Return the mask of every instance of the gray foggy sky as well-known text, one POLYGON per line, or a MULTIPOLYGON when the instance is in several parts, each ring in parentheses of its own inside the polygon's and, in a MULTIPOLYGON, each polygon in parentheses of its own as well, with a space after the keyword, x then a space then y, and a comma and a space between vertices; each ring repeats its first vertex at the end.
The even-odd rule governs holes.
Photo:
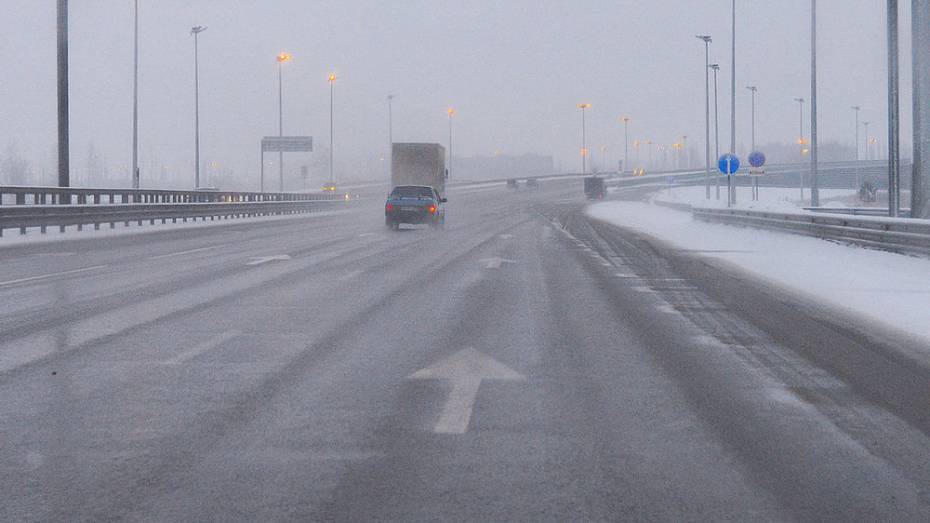
MULTIPOLYGON (((711 60, 721 62, 720 89, 721 144, 729 143, 729 0, 677 1, 352 1, 140 0, 141 140, 143 167, 154 155, 182 177, 193 170, 193 43, 188 31, 193 24, 210 27, 200 38, 202 150, 204 163, 216 161, 249 178, 258 171, 258 140, 277 131, 276 53, 287 50, 295 57, 285 68, 285 134, 313 134, 319 157, 329 138, 328 72, 336 72, 336 140, 337 176, 349 170, 353 178, 364 178, 387 148, 387 93, 394 93, 394 141, 447 141, 446 107, 455 107, 456 155, 533 152, 554 155, 566 170, 579 169, 580 116, 577 102, 592 102, 588 120, 589 149, 609 146, 611 161, 622 157, 622 115, 632 116, 631 137, 670 143, 683 134, 696 150, 704 151, 703 45, 693 35, 712 33, 711 60)), ((111 169, 128 171, 130 152, 132 0, 71 0, 72 167, 80 170, 90 141, 102 151, 111 169)), ((797 138, 798 114, 794 97, 809 98, 809 0, 737 0, 737 143, 749 143, 749 84, 757 84, 757 143, 790 141, 797 138)), ((820 141, 853 142, 853 105, 863 105, 862 120, 872 120, 872 134, 885 137, 886 79, 884 0, 820 0, 819 5, 820 141)), ((2 0, 0 63, 0 148, 14 140, 35 167, 51 163, 55 137, 55 1, 2 0)), ((909 137, 909 14, 902 9, 902 130, 909 137)))

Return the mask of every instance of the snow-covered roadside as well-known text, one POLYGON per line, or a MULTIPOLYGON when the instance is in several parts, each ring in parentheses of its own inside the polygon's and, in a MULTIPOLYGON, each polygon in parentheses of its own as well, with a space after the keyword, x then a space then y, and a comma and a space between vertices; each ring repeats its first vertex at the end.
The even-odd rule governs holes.
POLYGON ((19 229, 4 229, 3 235, 0 239, 0 249, 26 243, 46 243, 66 241, 83 240, 132 235, 148 234, 180 229, 198 229, 208 227, 226 226, 251 223, 281 221, 313 217, 329 216, 345 212, 345 210, 334 210, 310 213, 264 216, 218 220, 196 221, 189 219, 186 223, 180 220, 176 223, 169 222, 162 224, 159 219, 153 226, 146 220, 141 227, 132 221, 128 227, 121 222, 117 223, 113 229, 109 228, 109 224, 101 224, 100 230, 94 230, 93 225, 84 225, 83 230, 78 231, 76 226, 68 226, 64 232, 59 232, 58 227, 48 227, 47 232, 43 235, 38 227, 27 229, 26 235, 20 234, 19 229))
MULTIPOLYGON (((751 201, 751 189, 747 187, 738 187, 736 207, 742 209, 790 211, 802 209, 810 204, 810 197, 809 190, 805 188, 805 199, 801 199, 800 189, 794 188, 760 187, 759 194, 759 201, 751 201)), ((715 187, 711 185, 711 199, 707 200, 704 186, 668 187, 654 193, 651 197, 652 201, 687 204, 700 207, 721 208, 727 206, 726 185, 721 185, 721 198, 717 200, 715 187)), ((856 192, 852 189, 820 189, 821 205, 825 207, 847 207, 864 206, 856 198, 856 192)))
POLYGON ((930 259, 921 258, 837 244, 817 239, 789 234, 694 221, 689 213, 638 202, 613 201, 591 205, 587 211, 591 217, 632 229, 661 239, 683 249, 702 251, 703 256, 726 260, 763 279, 796 292, 812 295, 839 308, 850 310, 884 324, 930 340, 930 259))

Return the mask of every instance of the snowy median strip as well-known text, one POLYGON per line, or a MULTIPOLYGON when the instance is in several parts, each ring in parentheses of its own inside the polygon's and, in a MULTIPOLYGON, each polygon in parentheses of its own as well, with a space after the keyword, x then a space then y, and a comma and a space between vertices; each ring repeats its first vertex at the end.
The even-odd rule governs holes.
POLYGON ((700 251, 702 256, 726 260, 761 278, 794 291, 812 295, 840 308, 854 311, 876 321, 930 340, 930 259, 920 258, 828 242, 818 239, 771 231, 698 222, 688 213, 639 202, 606 202, 590 206, 587 212, 591 217, 653 236, 684 250, 700 251))

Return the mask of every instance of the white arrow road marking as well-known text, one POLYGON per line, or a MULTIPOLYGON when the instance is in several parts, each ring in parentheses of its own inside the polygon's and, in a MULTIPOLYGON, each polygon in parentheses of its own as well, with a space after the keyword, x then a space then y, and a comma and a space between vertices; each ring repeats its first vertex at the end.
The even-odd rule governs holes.
POLYGON ((254 258, 245 265, 252 266, 263 264, 274 261, 284 261, 292 259, 289 255, 285 254, 277 255, 258 257, 254 258))
POLYGON ((498 269, 505 263, 517 263, 513 260, 497 257, 493 257, 491 258, 486 258, 479 260, 482 264, 485 264, 485 268, 490 269, 498 269))
POLYGON ((512 239, 514 235, 510 234, 501 234, 499 237, 506 240, 508 239, 512 239))
POLYGON ((407 378, 416 380, 429 379, 440 379, 452 381, 452 389, 439 419, 434 428, 434 432, 440 434, 463 434, 467 431, 481 381, 485 379, 524 381, 525 377, 498 361, 470 347, 454 354, 428 367, 413 373, 407 378))

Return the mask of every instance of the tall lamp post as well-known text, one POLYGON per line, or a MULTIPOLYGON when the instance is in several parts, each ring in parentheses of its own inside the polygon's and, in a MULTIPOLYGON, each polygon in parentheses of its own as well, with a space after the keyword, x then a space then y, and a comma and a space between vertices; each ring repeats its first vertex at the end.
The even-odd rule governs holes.
POLYGON ((336 80, 335 72, 328 75, 328 80, 330 88, 330 143, 329 166, 329 186, 331 189, 334 185, 334 177, 333 173, 334 167, 334 84, 336 80))
POLYGON ((201 185, 200 182, 200 142, 199 119, 199 58, 198 35, 208 28, 204 26, 195 26, 191 28, 190 33, 194 38, 195 77, 195 189, 199 189, 201 185))
POLYGON ((586 174, 586 159, 587 155, 586 140, 586 128, 585 113, 586 109, 591 107, 591 103, 581 103, 576 106, 581 109, 582 121, 582 145, 581 152, 583 168, 582 170, 582 174, 586 174))
POLYGON ((705 192, 706 199, 710 199, 710 166, 711 162, 710 157, 710 136, 709 131, 710 127, 709 120, 710 116, 709 89, 709 45, 712 41, 711 35, 698 35, 695 37, 705 42, 705 136, 705 192))
MULTIPOLYGON (((279 93, 279 137, 283 137, 283 64, 291 60, 291 54, 282 51, 276 58, 278 65, 279 93)), ((279 151, 279 191, 283 193, 283 151, 279 151)))
POLYGON ((811 0, 811 144, 810 149, 811 153, 811 187, 810 191, 812 207, 819 207, 818 153, 818 148, 817 125, 818 121, 817 110, 817 68, 816 51, 817 47, 816 30, 816 0, 811 0))
MULTIPOLYGON (((719 149, 719 122, 718 99, 718 78, 719 64, 710 64, 708 67, 714 71, 714 126, 715 136, 714 140, 715 146, 715 159, 720 158, 719 149)), ((715 188, 716 194, 715 199, 720 200, 720 177, 715 175, 715 188)))
POLYGON ((628 151, 628 125, 631 119, 632 118, 626 117, 622 117, 621 120, 624 125, 624 157, 623 161, 624 163, 623 168, 621 174, 627 170, 629 166, 628 151))
POLYGON ((134 0, 134 32, 133 36, 134 44, 133 51, 134 55, 133 64, 133 98, 132 121, 132 147, 131 170, 132 187, 137 190, 140 186, 138 162, 138 13, 138 0, 134 0))
POLYGON ((898 0, 887 0, 887 28, 888 74, 888 199, 888 214, 892 217, 898 216, 900 203, 900 189, 899 185, 900 175, 899 128, 900 130, 899 107, 898 25, 898 0))
POLYGON ((388 167, 389 171, 389 175, 392 171, 393 163, 393 148, 392 125, 392 101, 394 98, 394 94, 388 94, 387 98, 388 108, 388 137, 389 141, 388 145, 389 152, 388 150, 389 163, 388 167))
POLYGON ((456 112, 454 108, 451 107, 447 109, 449 129, 449 159, 447 169, 450 177, 452 172, 453 154, 453 118, 456 112))
POLYGON ((751 151, 754 152, 756 148, 755 141, 755 98, 757 90, 758 90, 756 86, 749 86, 745 87, 751 92, 751 151))
POLYGON ((735 57, 736 35, 736 10, 735 8, 736 0, 732 0, 731 23, 731 32, 732 37, 731 44, 731 68, 730 72, 731 78, 731 137, 729 153, 736 155, 736 138, 735 134, 736 124, 736 65, 735 57))
MULTIPOLYGON (((70 187, 69 122, 69 68, 68 33, 68 0, 58 0, 57 5, 57 101, 58 161, 58 187, 70 187)), ((71 204, 70 197, 60 199, 60 203, 71 204)))

